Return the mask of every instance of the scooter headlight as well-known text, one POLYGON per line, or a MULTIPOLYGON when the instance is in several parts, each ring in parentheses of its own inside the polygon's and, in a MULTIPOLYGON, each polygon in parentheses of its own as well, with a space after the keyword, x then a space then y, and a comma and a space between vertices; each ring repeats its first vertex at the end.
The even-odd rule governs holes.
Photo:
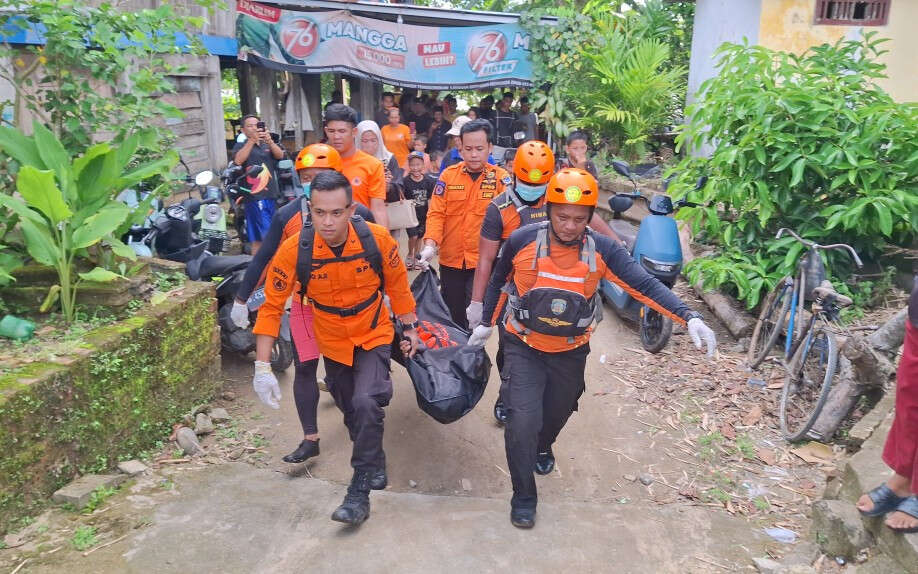
POLYGON ((673 275, 678 274, 681 270, 681 263, 677 262, 668 262, 658 261, 642 255, 641 260, 642 265, 649 273, 657 275, 673 275))

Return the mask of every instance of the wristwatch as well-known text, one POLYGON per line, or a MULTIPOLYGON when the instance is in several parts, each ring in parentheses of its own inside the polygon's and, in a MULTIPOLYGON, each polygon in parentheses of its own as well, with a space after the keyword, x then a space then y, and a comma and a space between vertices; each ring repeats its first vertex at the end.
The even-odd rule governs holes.
POLYGON ((400 322, 403 329, 404 330, 411 330, 416 329, 419 327, 419 323, 416 319, 415 321, 410 323, 406 323, 400 322))

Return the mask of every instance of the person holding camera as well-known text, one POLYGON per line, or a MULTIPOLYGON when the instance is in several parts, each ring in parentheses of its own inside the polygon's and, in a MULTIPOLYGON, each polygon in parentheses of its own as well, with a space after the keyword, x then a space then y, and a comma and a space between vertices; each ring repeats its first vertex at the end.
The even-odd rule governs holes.
POLYGON ((245 168, 262 165, 268 169, 270 176, 266 189, 258 194, 247 198, 244 207, 248 240, 251 244, 251 255, 256 254, 269 227, 276 207, 275 200, 279 195, 276 173, 277 160, 284 158, 284 149, 273 140, 264 123, 255 115, 246 115, 242 121, 242 131, 245 136, 245 141, 236 143, 232 151, 233 162, 245 168))

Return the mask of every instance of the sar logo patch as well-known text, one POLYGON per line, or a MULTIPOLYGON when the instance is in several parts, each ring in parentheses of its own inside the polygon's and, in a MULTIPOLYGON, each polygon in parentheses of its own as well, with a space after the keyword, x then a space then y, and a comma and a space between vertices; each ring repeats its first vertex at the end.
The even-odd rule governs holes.
POLYGON ((562 299, 554 299, 551 301, 550 308, 551 312, 555 315, 558 316, 563 314, 567 307, 567 302, 562 299))
POLYGON ((307 153, 302 159, 302 164, 307 168, 311 166, 315 163, 316 159, 314 155, 310 153, 307 153))
POLYGON ((395 268, 401 264, 401 260, 398 251, 398 246, 393 246, 387 256, 388 264, 390 267, 395 268))
POLYGON ((443 195, 445 191, 446 187, 446 185, 442 180, 438 180, 433 192, 434 195, 443 195))
POLYGON ((501 183, 506 186, 508 186, 512 183, 512 179, 509 175, 502 178, 501 183))
POLYGON ((275 277, 273 281, 273 286, 276 291, 281 292, 285 291, 287 286, 287 282, 283 278, 275 277))
POLYGON ((564 194, 565 198, 568 202, 575 203, 581 199, 582 195, 582 190, 578 186, 572 185, 565 189, 564 194))
POLYGON ((536 168, 532 168, 528 173, 530 182, 538 182, 542 177, 542 171, 536 168))

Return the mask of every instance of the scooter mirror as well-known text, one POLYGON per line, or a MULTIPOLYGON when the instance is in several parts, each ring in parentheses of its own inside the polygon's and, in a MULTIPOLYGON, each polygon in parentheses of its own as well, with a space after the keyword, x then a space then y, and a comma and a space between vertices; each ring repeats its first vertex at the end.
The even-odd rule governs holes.
POLYGON ((698 190, 702 189, 706 184, 708 180, 708 175, 704 175, 698 178, 695 189, 698 190))
POLYGON ((634 199, 625 195, 615 195, 608 199, 610 208, 614 213, 621 213, 626 211, 632 207, 634 202, 634 199))
POLYGON ((613 160, 612 165, 615 171, 621 175, 629 178, 629 179, 633 177, 630 171, 630 167, 628 163, 622 160, 613 160))
POLYGON ((211 183, 215 177, 213 172, 209 170, 205 170, 197 174, 194 179, 195 184, 199 186, 205 186, 211 183))
POLYGON ((288 159, 284 159, 279 161, 278 161, 277 165, 278 169, 292 169, 294 166, 294 162, 288 159))

